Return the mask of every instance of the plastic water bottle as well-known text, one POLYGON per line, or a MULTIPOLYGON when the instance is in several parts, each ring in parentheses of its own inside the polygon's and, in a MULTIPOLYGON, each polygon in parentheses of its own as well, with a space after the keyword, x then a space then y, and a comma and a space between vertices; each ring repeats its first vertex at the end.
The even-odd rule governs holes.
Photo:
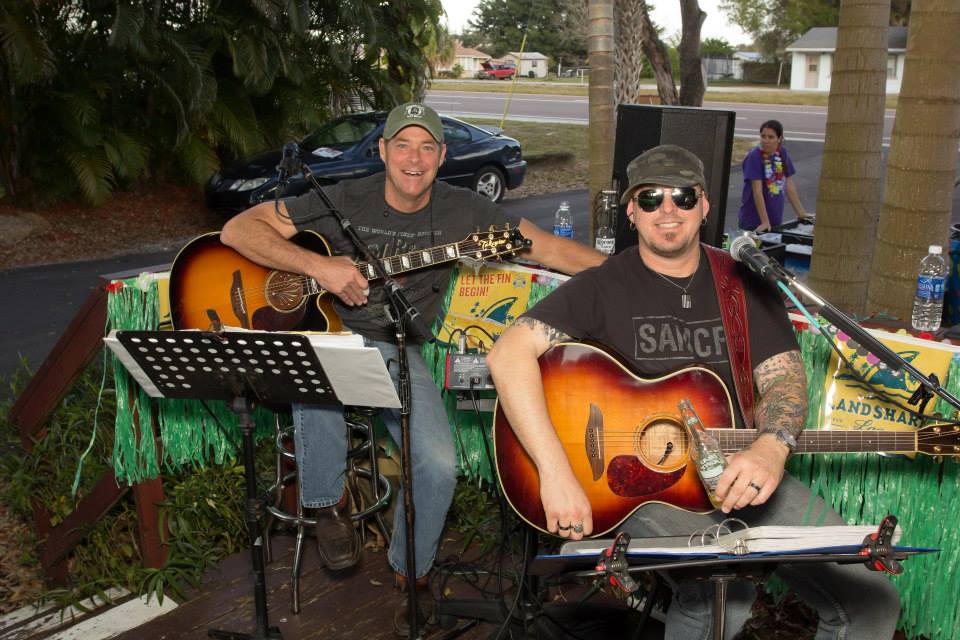
POLYGON ((940 328, 942 315, 945 289, 945 278, 947 271, 946 262, 942 254, 942 247, 938 245, 930 245, 927 256, 921 260, 912 314, 912 326, 916 331, 935 332, 940 328))
POLYGON ((595 240, 595 249, 599 252, 609 256, 614 253, 616 240, 614 230, 614 224, 617 202, 617 192, 610 190, 602 190, 601 196, 602 201, 598 219, 595 240))
POLYGON ((683 424, 690 438, 690 456, 694 462, 711 504, 718 509, 722 503, 716 495, 716 490, 720 476, 727 466, 727 460, 716 437, 706 430, 688 399, 683 398, 678 405, 683 424))
POLYGON ((573 221, 568 202, 562 201, 555 213, 553 232, 554 235, 572 239, 573 235, 573 221))

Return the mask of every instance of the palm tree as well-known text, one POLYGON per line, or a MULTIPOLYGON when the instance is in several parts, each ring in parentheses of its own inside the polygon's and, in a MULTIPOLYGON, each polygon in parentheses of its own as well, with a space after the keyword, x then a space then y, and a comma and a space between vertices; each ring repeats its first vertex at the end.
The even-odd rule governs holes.
POLYGON ((916 284, 917 267, 929 244, 945 245, 948 240, 960 129, 960 50, 955 46, 956 34, 960 32, 960 5, 954 0, 912 0, 904 74, 891 141, 883 203, 878 231, 872 278, 868 291, 867 308, 872 311, 884 311, 903 319, 909 317, 916 284))
POLYGON ((832 73, 822 168, 817 201, 817 240, 810 271, 810 284, 838 306, 857 313, 862 312, 869 278, 874 235, 879 207, 882 163, 881 148, 884 120, 889 0, 844 0, 841 5, 836 51, 832 73))
MULTIPOLYGON (((590 0, 589 6, 590 26, 588 49, 590 66, 589 93, 589 202, 595 202, 599 192, 609 187, 613 169, 613 144, 615 135, 614 106, 614 53, 613 0, 590 0)), ((589 236, 592 242, 594 237, 595 221, 591 214, 589 236)))

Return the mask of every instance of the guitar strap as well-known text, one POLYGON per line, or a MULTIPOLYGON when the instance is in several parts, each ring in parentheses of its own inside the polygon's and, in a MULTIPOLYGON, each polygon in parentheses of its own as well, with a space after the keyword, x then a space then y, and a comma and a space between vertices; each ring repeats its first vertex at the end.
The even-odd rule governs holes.
POLYGON ((707 245, 703 245, 711 267, 723 324, 728 346, 728 353, 738 401, 744 420, 746 428, 753 428, 754 393, 749 340, 749 328, 744 287, 738 274, 735 261, 726 252, 707 245))

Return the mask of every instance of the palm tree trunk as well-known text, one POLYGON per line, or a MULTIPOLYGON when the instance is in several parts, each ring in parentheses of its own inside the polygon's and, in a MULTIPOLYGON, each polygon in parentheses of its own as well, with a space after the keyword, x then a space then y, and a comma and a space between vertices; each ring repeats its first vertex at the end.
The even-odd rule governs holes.
POLYGON ((873 245, 881 194, 883 121, 885 108, 887 38, 890 0, 842 0, 837 44, 832 74, 822 167, 816 207, 816 240, 810 275, 810 285, 837 306, 853 313, 862 313, 869 282, 873 245))
POLYGON ((680 105, 700 107, 703 103, 705 88, 700 52, 701 29, 707 14, 701 10, 698 0, 680 0, 682 21, 682 32, 681 41, 678 49, 681 86, 679 100, 680 105))
MULTIPOLYGON (((872 279, 868 291, 867 308, 872 311, 884 311, 902 319, 909 319, 919 262, 930 244, 947 245, 948 240, 960 128, 960 49, 955 44, 960 29, 960 4, 955 0, 912 0, 904 74, 891 141, 883 203, 878 232, 872 279)), ((818 220, 817 243, 821 239, 818 220)))
MULTIPOLYGON (((614 62, 613 0, 589 0, 589 29, 588 50, 590 67, 589 90, 589 203, 595 202, 599 192, 609 187, 613 172, 613 157, 615 133, 613 72, 614 62)), ((589 215, 589 238, 592 246, 595 233, 595 216, 589 215)))

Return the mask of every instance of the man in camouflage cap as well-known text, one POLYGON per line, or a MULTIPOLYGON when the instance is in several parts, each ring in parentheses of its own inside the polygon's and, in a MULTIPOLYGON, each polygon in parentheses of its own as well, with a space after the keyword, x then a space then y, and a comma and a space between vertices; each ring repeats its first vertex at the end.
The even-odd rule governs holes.
MULTIPOLYGON (((699 231, 709 212, 703 165, 693 153, 668 144, 643 153, 628 165, 629 183, 622 200, 640 241, 608 259, 603 265, 577 274, 524 314, 503 332, 487 359, 498 393, 499 404, 532 464, 529 473, 538 480, 512 496, 504 485, 510 504, 529 504, 526 492, 539 490, 542 512, 535 503, 524 518, 561 537, 572 539, 624 530, 634 536, 687 535, 713 527, 732 514, 753 525, 802 525, 806 519, 843 526, 843 519, 783 469, 803 427, 807 411, 806 377, 791 325, 777 291, 723 252, 699 243, 699 231), (678 401, 687 396, 710 426, 721 426, 709 414, 719 403, 732 409, 719 423, 756 428, 757 437, 747 447, 729 457, 712 490, 720 511, 713 510, 690 462, 688 442, 679 418, 655 419, 657 415, 678 416, 678 401), (620 388, 603 366, 584 367, 576 388, 561 389, 554 376, 546 394, 538 358, 549 349, 567 341, 588 341, 604 345, 646 378, 673 379, 678 368, 696 366, 697 387, 668 393, 669 384, 644 388, 629 380, 620 388), (582 425, 597 412, 607 426, 607 455, 600 460, 605 478, 595 478, 582 425), (641 443, 637 450, 616 441, 612 425, 632 429, 623 418, 629 414, 629 424, 659 425, 644 450, 645 426, 624 435, 641 443), (684 483, 699 496, 697 506, 685 501, 684 483), (718 394, 704 391, 708 379, 723 381, 718 394), (632 396, 637 404, 625 410, 619 405, 632 396), (675 419, 676 433, 662 430, 675 419)), ((886 577, 854 565, 792 565, 778 573, 821 617, 817 637, 878 640, 892 637, 899 615, 899 596, 886 577)), ((667 616, 666 638, 703 638, 711 636, 713 587, 701 583, 672 583, 674 598, 667 616)), ((732 636, 749 616, 755 592, 752 586, 738 583, 729 586, 725 629, 732 636)), ((552 361, 579 367, 583 354, 565 352, 552 361)), ((498 433, 498 447, 511 444, 498 433)))

